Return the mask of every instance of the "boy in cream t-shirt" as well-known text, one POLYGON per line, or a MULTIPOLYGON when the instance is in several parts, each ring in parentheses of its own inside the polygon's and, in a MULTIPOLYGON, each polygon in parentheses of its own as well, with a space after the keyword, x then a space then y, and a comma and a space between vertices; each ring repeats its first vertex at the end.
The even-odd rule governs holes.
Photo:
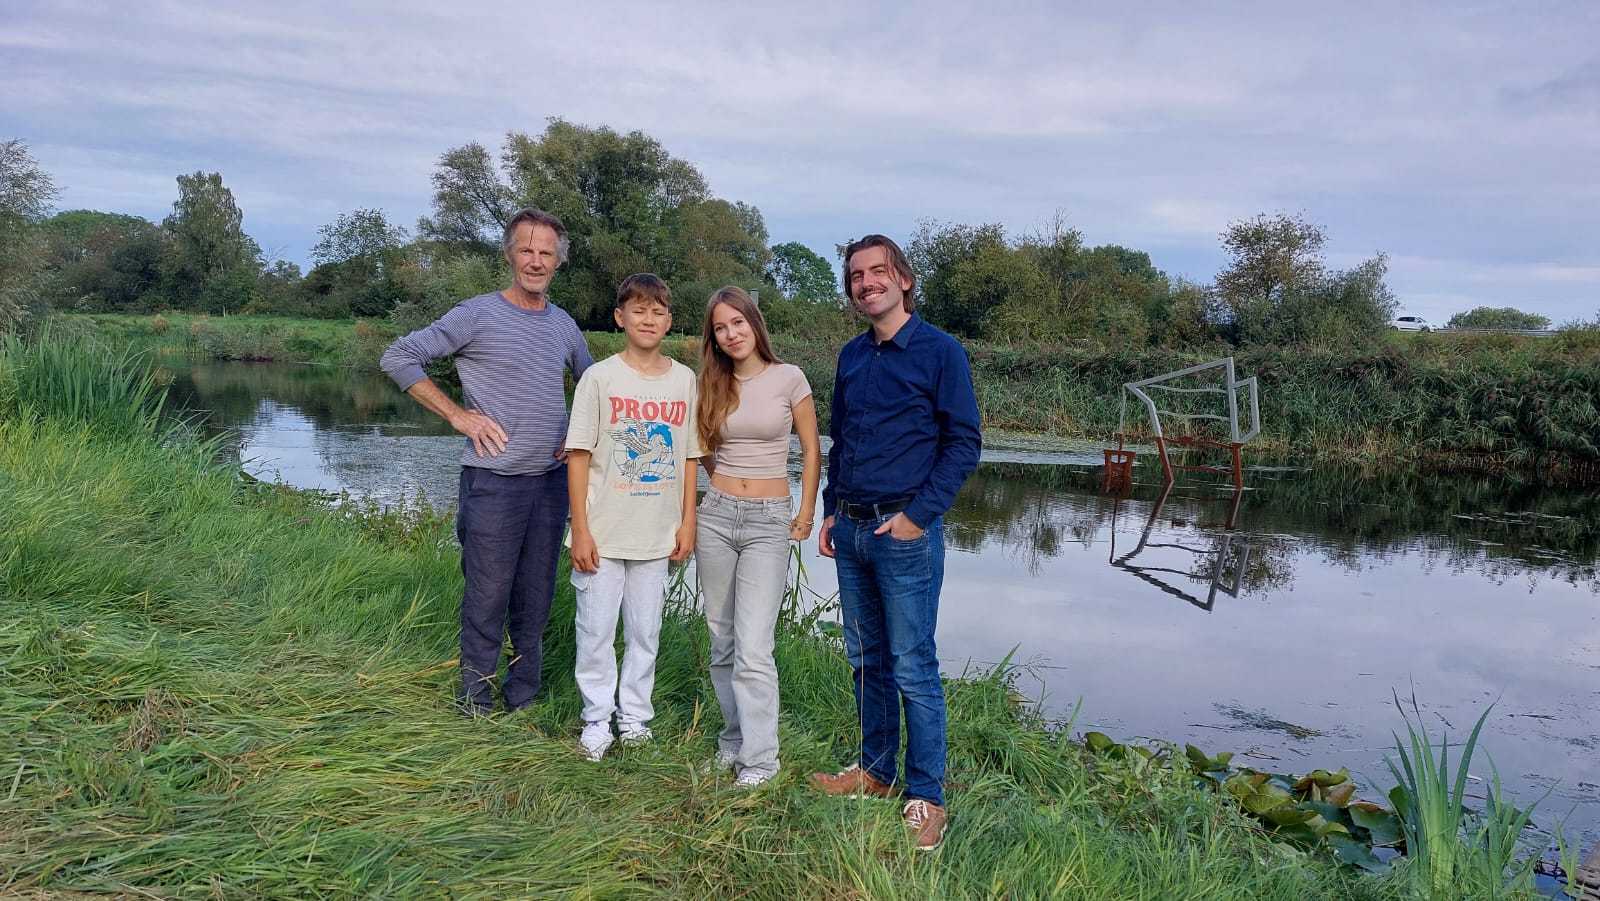
POLYGON ((618 287, 614 318, 626 335, 625 350, 588 368, 576 387, 566 440, 571 518, 572 581, 576 591, 576 681, 583 702, 581 746, 588 759, 600 760, 613 742, 611 720, 614 713, 624 744, 651 739, 652 695, 668 561, 684 561, 692 551, 695 533, 696 458, 700 457, 695 418, 695 375, 689 368, 664 356, 659 347, 671 324, 669 288, 654 274, 635 274, 618 287), (619 676, 614 644, 619 612, 623 623, 625 651, 619 676))

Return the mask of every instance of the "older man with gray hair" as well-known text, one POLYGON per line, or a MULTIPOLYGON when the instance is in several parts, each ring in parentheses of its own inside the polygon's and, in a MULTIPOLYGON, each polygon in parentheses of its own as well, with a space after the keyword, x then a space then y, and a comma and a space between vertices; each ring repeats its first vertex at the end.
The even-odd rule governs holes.
POLYGON ((514 653, 501 692, 506 707, 513 711, 532 702, 541 689, 542 641, 549 614, 560 547, 568 513, 567 480, 562 444, 567 427, 563 373, 579 377, 592 361, 582 334, 571 316, 548 301, 548 287, 568 252, 567 230, 556 216, 532 208, 517 211, 506 224, 502 245, 514 279, 510 288, 466 299, 430 325, 393 342, 379 364, 398 386, 469 439, 463 452, 457 519, 466 587, 461 606, 460 658, 462 710, 468 713, 490 713, 502 646, 508 625, 514 653), (453 354, 464 390, 465 405, 458 405, 425 375, 426 363, 453 354))

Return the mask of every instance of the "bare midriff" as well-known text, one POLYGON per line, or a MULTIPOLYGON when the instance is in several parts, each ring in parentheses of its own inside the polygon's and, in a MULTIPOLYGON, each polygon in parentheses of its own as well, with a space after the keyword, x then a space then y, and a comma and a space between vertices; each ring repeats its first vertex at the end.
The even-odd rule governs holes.
POLYGON ((790 493, 788 478, 745 478, 717 473, 713 473, 710 480, 712 486, 725 493, 739 497, 752 498, 771 498, 788 497, 790 493))

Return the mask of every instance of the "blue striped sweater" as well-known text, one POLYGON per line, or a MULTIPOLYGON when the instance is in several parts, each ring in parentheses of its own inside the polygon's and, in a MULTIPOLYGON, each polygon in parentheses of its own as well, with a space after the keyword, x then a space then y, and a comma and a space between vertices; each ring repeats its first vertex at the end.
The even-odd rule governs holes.
POLYGON ((568 423, 563 376, 569 370, 576 380, 592 362, 583 335, 570 315, 550 303, 540 310, 521 309, 496 292, 466 299, 430 325, 397 339, 383 354, 379 365, 403 392, 424 378, 424 364, 453 353, 464 390, 466 405, 494 419, 508 435, 506 450, 496 457, 479 456, 468 439, 461 459, 462 465, 479 467, 506 475, 539 474, 555 468, 568 423))

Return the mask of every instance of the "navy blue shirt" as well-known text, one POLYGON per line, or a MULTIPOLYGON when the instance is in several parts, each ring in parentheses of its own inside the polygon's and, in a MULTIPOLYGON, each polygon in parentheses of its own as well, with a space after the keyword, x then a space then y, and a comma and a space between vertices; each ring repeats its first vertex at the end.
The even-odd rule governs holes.
POLYGON ((951 507, 959 489, 978 464, 981 450, 980 419, 966 353, 956 339, 913 315, 891 339, 878 343, 871 329, 851 340, 841 349, 832 396, 827 486, 824 491, 824 517, 835 515, 839 502, 878 503, 910 498, 904 514, 922 529, 951 507))

